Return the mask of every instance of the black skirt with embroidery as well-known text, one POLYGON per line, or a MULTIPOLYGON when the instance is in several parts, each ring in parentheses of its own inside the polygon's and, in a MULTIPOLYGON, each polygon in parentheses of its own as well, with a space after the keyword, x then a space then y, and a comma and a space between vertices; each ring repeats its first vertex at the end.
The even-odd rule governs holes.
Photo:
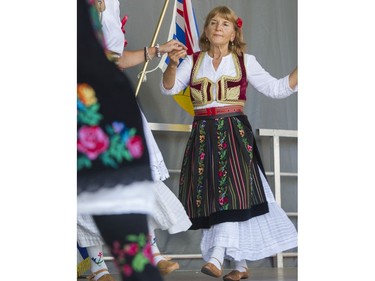
POLYGON ((185 151, 181 170, 180 181, 179 197, 192 223, 191 229, 209 228, 213 225, 226 222, 244 221, 268 212, 268 205, 259 173, 258 166, 265 175, 264 170, 251 126, 246 115, 236 113, 229 115, 195 117, 193 122, 192 129, 185 151))
POLYGON ((77 131, 77 190, 78 194, 84 191, 95 191, 103 187, 113 187, 119 184, 128 185, 136 181, 152 180, 148 153, 141 115, 132 87, 125 74, 121 72, 115 64, 107 59, 104 50, 103 36, 98 16, 94 6, 89 4, 85 1, 77 1, 77 8, 77 131))

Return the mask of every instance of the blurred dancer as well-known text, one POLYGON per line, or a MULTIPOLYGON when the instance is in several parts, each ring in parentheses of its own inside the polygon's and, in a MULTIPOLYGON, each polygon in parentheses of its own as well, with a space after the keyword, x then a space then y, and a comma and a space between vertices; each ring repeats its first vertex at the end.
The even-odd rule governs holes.
MULTIPOLYGON (((183 207, 177 198, 162 181, 168 178, 169 174, 164 162, 162 155, 151 132, 144 115, 142 114, 145 136, 150 158, 153 180, 155 181, 156 199, 156 204, 151 216, 149 218, 149 227, 152 244, 151 248, 155 263, 163 276, 179 268, 179 263, 167 260, 160 252, 157 245, 154 230, 157 229, 167 230, 171 234, 188 230, 191 224, 183 207)), ((106 9, 101 14, 101 23, 104 37, 105 51, 110 60, 116 62, 120 69, 130 67, 155 57, 169 51, 182 49, 186 48, 179 41, 170 41, 163 44, 158 47, 145 48, 141 50, 131 51, 124 51, 124 31, 123 24, 120 20, 120 9, 118 0, 106 0, 106 9)), ((79 216, 78 221, 78 241, 80 246, 89 247, 88 250, 96 255, 102 252, 102 241, 93 221, 89 216, 79 216)), ((91 272, 96 273, 97 265, 91 258, 92 262, 91 272)), ((104 260, 100 265, 105 266, 104 260)))
MULTIPOLYGON (((103 43, 98 14, 92 1, 77 0, 77 150, 77 206, 78 214, 92 215, 103 239, 110 249, 120 272, 122 280, 153 280, 162 281, 159 270, 154 266, 149 238, 147 215, 152 212, 154 196, 154 190, 147 147, 143 131, 142 118, 133 91, 127 78, 115 65, 108 60, 103 51, 103 43)), ((92 274, 89 279, 103 281, 114 280, 103 267, 92 274)))

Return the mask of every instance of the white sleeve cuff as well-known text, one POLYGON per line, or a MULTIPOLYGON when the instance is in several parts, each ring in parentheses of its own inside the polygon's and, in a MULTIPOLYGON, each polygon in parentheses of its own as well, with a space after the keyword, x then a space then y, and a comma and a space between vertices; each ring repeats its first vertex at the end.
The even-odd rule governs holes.
POLYGON ((163 84, 163 79, 161 79, 160 82, 160 89, 162 94, 165 95, 173 95, 179 92, 178 90, 177 92, 176 82, 174 85, 171 89, 166 89, 163 84))

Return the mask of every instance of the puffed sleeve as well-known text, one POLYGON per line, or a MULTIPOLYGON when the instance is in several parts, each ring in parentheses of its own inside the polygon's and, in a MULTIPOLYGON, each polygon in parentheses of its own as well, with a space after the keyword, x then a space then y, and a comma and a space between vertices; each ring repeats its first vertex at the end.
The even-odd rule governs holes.
POLYGON ((281 79, 277 79, 269 74, 259 63, 253 55, 245 54, 245 60, 247 76, 248 81, 261 93, 267 96, 272 98, 279 99, 285 98, 298 91, 297 85, 294 90, 290 88, 289 83, 289 75, 288 75, 281 79))
POLYGON ((176 78, 174 86, 170 89, 169 90, 164 88, 163 83, 163 79, 161 79, 160 87, 162 94, 167 95, 174 95, 179 93, 180 91, 185 89, 189 84, 192 66, 193 62, 192 60, 192 56, 187 56, 180 64, 177 69, 176 76, 176 78))

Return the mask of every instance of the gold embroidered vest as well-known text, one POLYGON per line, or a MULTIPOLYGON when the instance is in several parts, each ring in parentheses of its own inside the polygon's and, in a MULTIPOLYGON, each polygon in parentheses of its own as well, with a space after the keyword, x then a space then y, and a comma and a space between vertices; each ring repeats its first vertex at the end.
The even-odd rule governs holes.
MULTIPOLYGON (((217 102, 222 103, 239 105, 243 106, 246 100, 246 91, 248 83, 246 77, 246 70, 244 64, 244 55, 240 56, 234 53, 232 53, 234 64, 236 69, 236 73, 235 77, 222 75, 216 83, 217 92, 217 102)), ((215 83, 208 78, 204 77, 197 79, 197 74, 206 52, 197 52, 193 54, 193 66, 190 81, 190 95, 193 106, 203 106, 212 103, 214 100, 214 95, 213 91, 215 83)))

